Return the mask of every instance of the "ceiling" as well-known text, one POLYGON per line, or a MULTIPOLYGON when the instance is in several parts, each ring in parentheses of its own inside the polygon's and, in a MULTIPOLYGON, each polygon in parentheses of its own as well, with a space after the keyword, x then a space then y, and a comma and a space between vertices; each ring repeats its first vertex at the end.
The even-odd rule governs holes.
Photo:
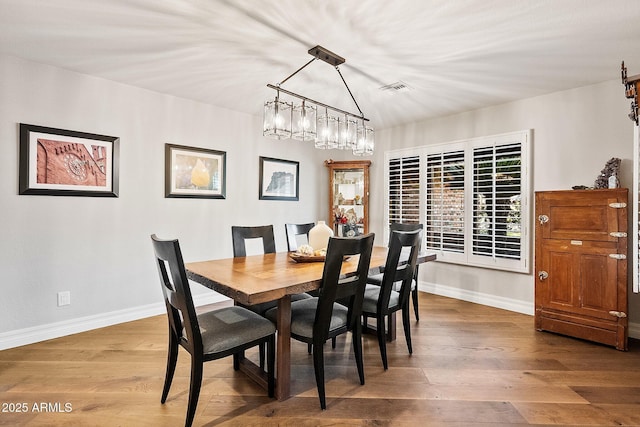
MULTIPOLYGON (((0 0, 0 52, 11 55, 155 91, 261 116, 263 101, 276 93, 265 84, 277 84, 313 58, 306 51, 318 44, 347 59, 339 68, 364 115, 379 129, 619 78, 621 60, 626 60, 630 75, 640 73, 640 0, 627 0, 277 0, 0 0), (403 91, 380 89, 399 83, 409 88, 403 91)), ((315 61, 281 86, 286 89, 354 113, 359 113, 337 72, 325 62, 315 61)))

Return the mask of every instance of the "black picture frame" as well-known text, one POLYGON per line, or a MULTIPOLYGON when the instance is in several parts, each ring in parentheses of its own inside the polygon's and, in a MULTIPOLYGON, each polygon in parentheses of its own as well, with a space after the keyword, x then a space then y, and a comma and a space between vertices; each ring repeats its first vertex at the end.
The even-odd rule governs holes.
POLYGON ((19 195, 79 196, 102 197, 118 197, 119 191, 119 137, 110 136, 20 123, 19 128, 19 195))
POLYGON ((217 150, 172 144, 165 144, 165 198, 193 198, 226 199, 226 152, 217 150))
POLYGON ((272 200, 295 201, 299 201, 299 162, 295 161, 266 157, 260 156, 259 175, 259 200, 272 200))

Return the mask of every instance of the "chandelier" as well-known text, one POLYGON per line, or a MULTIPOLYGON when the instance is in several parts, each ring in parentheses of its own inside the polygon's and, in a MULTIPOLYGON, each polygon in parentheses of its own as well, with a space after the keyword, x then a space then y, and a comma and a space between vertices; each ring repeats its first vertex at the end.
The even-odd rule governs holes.
POLYGON ((372 155, 374 147, 374 129, 365 124, 370 120, 365 117, 347 84, 338 67, 345 59, 320 46, 316 46, 307 51, 314 58, 276 85, 267 84, 268 87, 276 91, 275 99, 265 102, 264 106, 263 127, 263 135, 275 139, 291 139, 313 142, 318 149, 333 149, 352 150, 353 154, 359 156, 372 155), (313 62, 319 59, 334 66, 360 114, 354 114, 284 89, 280 86, 292 77, 313 62), (281 99, 281 94, 285 94, 301 101, 296 103, 281 99))

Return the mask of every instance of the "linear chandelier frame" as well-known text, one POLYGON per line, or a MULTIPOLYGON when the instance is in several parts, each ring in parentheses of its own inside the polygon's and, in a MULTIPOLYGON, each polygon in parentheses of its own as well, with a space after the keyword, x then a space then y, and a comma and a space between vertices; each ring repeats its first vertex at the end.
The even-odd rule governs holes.
POLYGON ((321 46, 318 45, 308 50, 308 53, 315 57, 276 85, 271 84, 267 84, 267 87, 305 101, 308 101, 319 106, 330 109, 336 112, 365 121, 370 121, 364 115, 340 71, 338 66, 346 61, 345 59, 321 46), (285 89, 280 86, 297 74, 313 62, 319 59, 333 66, 334 66, 360 114, 355 114, 329 105, 315 100, 285 89))
POLYGON ((374 145, 374 129, 366 124, 369 120, 365 117, 338 66, 344 63, 345 59, 320 46, 315 46, 307 51, 313 58, 284 79, 278 85, 268 84, 266 86, 276 91, 275 100, 265 102, 264 106, 263 129, 263 136, 275 139, 294 139, 304 141, 313 141, 315 148, 322 149, 351 149, 354 155, 361 156, 373 155, 374 145), (334 67, 345 86, 359 113, 355 114, 282 88, 283 84, 316 60, 321 60, 334 67), (301 100, 301 104, 279 99, 281 93, 301 100))

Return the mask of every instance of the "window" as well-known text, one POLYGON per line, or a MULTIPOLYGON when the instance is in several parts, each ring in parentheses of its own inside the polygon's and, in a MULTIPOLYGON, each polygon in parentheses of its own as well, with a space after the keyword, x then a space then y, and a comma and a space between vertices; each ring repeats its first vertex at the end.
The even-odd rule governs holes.
POLYGON ((530 198, 528 168, 531 131, 521 131, 512 133, 416 148, 409 151, 394 151, 386 153, 387 176, 387 223, 398 222, 416 223, 422 220, 425 229, 423 247, 438 253, 438 260, 448 262, 520 272, 529 272, 529 202, 530 198))

